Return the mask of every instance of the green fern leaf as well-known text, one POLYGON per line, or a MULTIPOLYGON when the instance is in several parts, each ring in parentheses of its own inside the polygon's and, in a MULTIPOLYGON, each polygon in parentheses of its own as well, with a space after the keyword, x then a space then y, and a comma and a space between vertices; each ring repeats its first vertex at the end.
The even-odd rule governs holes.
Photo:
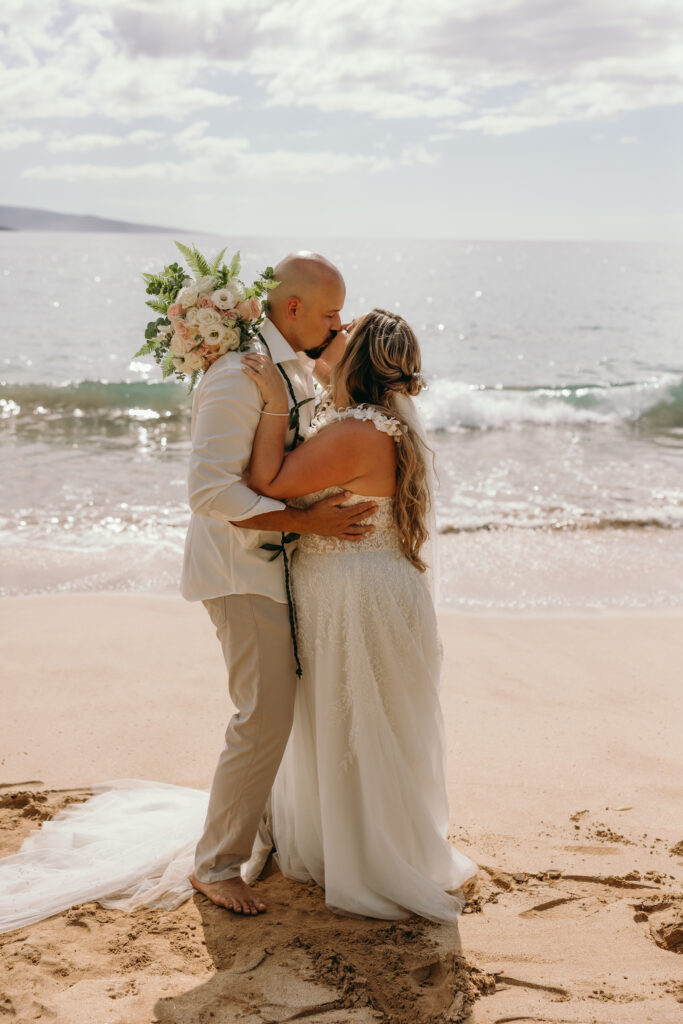
POLYGON ((196 268, 198 272, 198 276, 204 276, 212 274, 210 265, 203 255, 193 246, 193 252, 196 268))
POLYGON ((238 276, 240 272, 241 268, 241 255, 239 249, 232 258, 229 269, 229 277, 232 278, 238 276))
POLYGON ((221 250, 221 251, 215 258, 211 263, 209 273, 214 276, 216 275, 220 266, 222 260, 225 254, 227 246, 221 250))
POLYGON ((175 369, 174 358, 172 354, 168 353, 161 365, 162 371, 162 379, 166 380, 165 379, 173 373, 175 369))
POLYGON ((132 358, 136 358, 152 353, 156 347, 154 342, 150 340, 145 343, 135 354, 132 358))
POLYGON ((192 249, 177 241, 175 241, 175 244, 188 263, 188 265, 191 265, 192 255, 192 249))

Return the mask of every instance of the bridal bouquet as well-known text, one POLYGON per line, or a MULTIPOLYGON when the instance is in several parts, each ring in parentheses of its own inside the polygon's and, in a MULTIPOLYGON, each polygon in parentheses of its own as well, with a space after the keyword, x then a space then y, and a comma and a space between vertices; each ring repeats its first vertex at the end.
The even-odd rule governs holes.
POLYGON ((147 284, 146 292, 153 297, 145 303, 161 316, 147 324, 144 344, 133 358, 151 354, 161 367, 164 380, 173 373, 179 380, 189 378, 191 391, 199 377, 213 362, 228 351, 242 351, 249 347, 265 316, 264 296, 277 285, 271 267, 266 268, 258 280, 247 287, 238 278, 240 271, 240 253, 235 253, 228 266, 223 261, 225 247, 211 262, 194 247, 175 242, 195 277, 189 277, 183 267, 176 263, 166 266, 160 274, 142 274, 147 284))

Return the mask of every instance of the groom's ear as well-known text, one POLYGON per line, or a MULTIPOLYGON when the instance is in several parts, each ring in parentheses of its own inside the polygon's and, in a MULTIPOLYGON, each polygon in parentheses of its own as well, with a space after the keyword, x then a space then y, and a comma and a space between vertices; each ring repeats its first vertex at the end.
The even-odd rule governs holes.
POLYGON ((290 319, 296 319, 300 310, 301 305, 301 301, 297 296, 292 296, 286 301, 285 307, 287 314, 290 319))

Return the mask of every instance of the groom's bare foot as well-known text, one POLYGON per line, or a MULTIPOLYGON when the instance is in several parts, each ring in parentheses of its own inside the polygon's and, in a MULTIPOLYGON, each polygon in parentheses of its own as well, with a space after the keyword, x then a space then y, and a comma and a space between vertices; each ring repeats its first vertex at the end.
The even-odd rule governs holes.
POLYGON ((216 882, 201 882, 193 874, 190 878, 192 886, 207 897, 215 904, 237 913, 243 913, 247 915, 255 915, 267 910, 266 906, 262 901, 240 877, 233 878, 216 882))

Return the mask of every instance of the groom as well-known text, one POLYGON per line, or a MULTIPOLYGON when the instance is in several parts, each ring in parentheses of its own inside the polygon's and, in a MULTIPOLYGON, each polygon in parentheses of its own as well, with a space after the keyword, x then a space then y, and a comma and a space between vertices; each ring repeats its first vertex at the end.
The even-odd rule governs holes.
MULTIPOLYGON (((261 548, 264 543, 280 543, 280 532, 310 533, 356 540, 373 527, 361 525, 376 507, 371 501, 342 509, 343 494, 329 497, 302 511, 253 492, 242 481, 263 404, 256 386, 242 371, 239 353, 228 353, 211 365, 195 391, 192 413, 192 437, 188 489, 192 514, 186 541, 181 592, 187 600, 202 600, 217 631, 228 671, 230 697, 237 710, 230 721, 213 780, 204 830, 196 850, 193 886, 218 905, 240 913, 256 914, 265 910, 265 904, 240 877, 240 865, 249 860, 257 832, 291 729, 297 680, 281 559, 270 561, 271 552, 261 548)), ((319 358, 341 328, 340 314, 345 298, 345 285, 339 270, 324 257, 309 252, 288 255, 274 270, 279 285, 269 295, 269 312, 260 334, 287 383, 291 406, 315 395, 310 360, 319 358)), ((299 407, 300 432, 311 422, 313 401, 299 407)), ((295 431, 289 430, 288 446, 295 444, 295 431)))

